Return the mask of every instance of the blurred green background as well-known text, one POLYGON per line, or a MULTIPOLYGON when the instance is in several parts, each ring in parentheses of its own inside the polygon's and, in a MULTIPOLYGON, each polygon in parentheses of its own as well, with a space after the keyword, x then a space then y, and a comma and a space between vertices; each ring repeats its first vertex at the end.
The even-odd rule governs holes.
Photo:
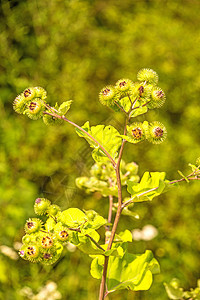
MULTIPOLYGON (((88 209, 93 208, 105 216, 107 215, 107 201, 97 195, 86 195, 75 187, 75 177, 86 174, 93 162, 90 156, 90 150, 86 142, 77 136, 73 128, 68 125, 56 128, 47 127, 40 121, 33 121, 12 111, 12 103, 17 94, 22 92, 27 86, 43 86, 48 92, 49 104, 60 103, 65 100, 74 100, 68 117, 80 125, 89 119, 92 125, 99 124, 112 124, 119 130, 124 119, 100 104, 98 100, 98 93, 106 84, 113 84, 120 78, 129 78, 135 81, 137 72, 144 67, 153 68, 159 75, 159 85, 166 92, 167 100, 163 108, 151 111, 139 120, 159 120, 167 126, 168 138, 162 145, 151 145, 146 143, 136 146, 127 144, 124 158, 128 162, 134 161, 139 164, 139 173, 140 177, 145 171, 166 171, 169 180, 179 178, 178 169, 189 173, 188 162, 194 163, 200 155, 199 147, 200 111, 199 101, 200 85, 200 33, 199 1, 191 0, 174 1, 160 0, 104 0, 100 1, 84 0, 47 0, 37 1, 20 0, 12 1, 2 0, 0 8, 0 201, 0 213, 0 299, 10 300, 33 299, 28 286, 35 295, 49 281, 54 281, 63 299, 74 300, 97 299, 99 282, 89 276, 90 258, 77 250, 72 253, 66 247, 62 259, 54 266, 46 267, 29 263, 9 254, 1 249, 6 245, 16 252, 23 233, 23 228, 26 218, 34 216, 33 205, 35 198, 45 196, 63 208, 76 207, 88 209), (25 289, 27 296, 22 296, 25 289)), ((168 299, 162 283, 176 277, 180 279, 185 289, 196 285, 196 281, 200 276, 200 262, 199 258, 200 244, 200 206, 199 197, 200 185, 196 182, 190 184, 182 184, 180 189, 176 189, 150 203, 138 204, 134 210, 140 214, 140 220, 134 220, 122 217, 118 230, 141 228, 150 223, 158 229, 158 235, 150 241, 135 241, 132 246, 132 252, 141 253, 148 249, 153 251, 161 266, 161 274, 156 276, 152 287, 149 291, 135 293, 124 291, 111 295, 108 299, 168 299)))

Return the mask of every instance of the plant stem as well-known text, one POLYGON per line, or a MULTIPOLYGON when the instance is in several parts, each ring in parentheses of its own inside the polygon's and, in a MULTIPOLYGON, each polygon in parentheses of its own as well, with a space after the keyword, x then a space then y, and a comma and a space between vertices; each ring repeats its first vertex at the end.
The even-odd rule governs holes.
POLYGON ((52 112, 53 113, 45 112, 43 113, 46 114, 47 114, 52 116, 63 120, 67 122, 75 127, 81 131, 85 134, 97 144, 109 159, 111 162, 114 168, 115 166, 116 168, 116 162, 114 160, 106 150, 97 140, 81 127, 79 126, 75 123, 69 120, 64 116, 61 116, 56 113, 52 112))
MULTIPOLYGON (((156 187, 151 189, 150 189, 142 193, 137 195, 138 196, 133 196, 132 198, 127 201, 123 203, 122 208, 122 209, 131 204, 132 203, 134 203, 134 198, 137 197, 137 198, 149 193, 149 192, 157 190, 160 187, 156 187)), ((181 178, 181 179, 170 181, 172 182, 168 182, 168 184, 172 184, 184 181, 186 181, 185 178, 181 178)), ((188 177, 187 175, 187 179, 190 180, 200 180, 200 178, 198 177, 188 177)), ((190 174, 189 176, 191 176, 190 174)))
MULTIPOLYGON (((121 215, 122 209, 122 191, 120 173, 120 165, 122 157, 124 146, 126 142, 126 140, 123 140, 122 143, 119 153, 119 155, 117 163, 115 167, 116 176, 118 189, 118 205, 116 214, 112 229, 110 238, 108 244, 107 250, 109 250, 111 249, 114 238, 118 224, 121 215)), ((100 285, 99 300, 103 300, 106 294, 105 293, 104 295, 107 272, 109 257, 105 257, 103 273, 101 283, 100 285)), ((130 118, 131 117, 126 117, 124 129, 124 135, 126 135, 127 128, 127 124, 130 118)))
POLYGON ((122 107, 115 101, 114 103, 118 106, 120 110, 126 114, 128 113, 122 108, 124 107, 122 107))

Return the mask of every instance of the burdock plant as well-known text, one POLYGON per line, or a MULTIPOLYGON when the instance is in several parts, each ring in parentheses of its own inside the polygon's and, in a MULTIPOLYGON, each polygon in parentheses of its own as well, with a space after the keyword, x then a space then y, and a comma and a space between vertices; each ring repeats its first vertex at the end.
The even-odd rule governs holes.
POLYGON ((34 208, 36 214, 46 216, 46 221, 42 222, 37 218, 28 219, 25 225, 25 235, 22 239, 22 246, 19 252, 21 257, 34 263, 53 264, 59 259, 66 241, 72 243, 82 251, 91 256, 92 260, 90 273, 95 279, 101 279, 99 295, 99 300, 103 299, 109 294, 117 290, 128 289, 133 291, 148 290, 152 283, 153 275, 159 273, 159 265, 152 252, 148 250, 143 254, 128 253, 127 246, 132 240, 132 233, 127 229, 121 233, 116 230, 122 214, 127 215, 138 216, 130 209, 135 202, 150 201, 181 181, 200 180, 200 164, 198 160, 196 165, 190 165, 192 169, 191 173, 185 177, 180 171, 181 178, 173 181, 165 180, 165 172, 145 172, 140 180, 137 174, 139 168, 135 162, 125 163, 122 159, 125 144, 129 142, 133 144, 148 142, 155 144, 160 144, 166 139, 167 131, 164 125, 158 121, 131 122, 136 117, 146 113, 150 109, 161 107, 165 101, 165 92, 157 86, 158 76, 156 72, 150 69, 143 69, 138 72, 136 83, 129 79, 119 79, 115 85, 109 85, 100 90, 99 101, 110 108, 123 114, 125 119, 125 125, 120 134, 113 126, 98 125, 91 127, 88 121, 81 127, 65 117, 71 106, 72 101, 67 101, 59 105, 51 106, 46 102, 47 96, 46 91, 40 87, 32 87, 28 88, 14 100, 13 107, 16 112, 25 115, 34 120, 43 118, 45 125, 60 125, 65 122, 74 126, 78 135, 86 140, 92 149, 92 156, 95 162, 90 171, 91 176, 77 178, 76 183, 78 187, 90 192, 99 191, 109 202, 109 208, 107 215, 101 216, 94 210, 84 211, 77 208, 69 208, 63 211, 59 206, 53 204, 46 198, 36 198, 34 208), (102 226, 106 229, 104 238, 100 236, 97 230, 102 226), (126 190, 126 196, 122 197, 122 188, 126 190))

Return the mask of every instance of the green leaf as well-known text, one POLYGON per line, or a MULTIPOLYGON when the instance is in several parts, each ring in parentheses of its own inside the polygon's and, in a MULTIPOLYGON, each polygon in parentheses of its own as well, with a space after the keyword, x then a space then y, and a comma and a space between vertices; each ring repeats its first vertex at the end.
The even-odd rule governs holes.
POLYGON ((155 197, 161 194, 164 190, 166 186, 168 181, 164 181, 165 179, 165 172, 145 172, 139 184, 131 181, 128 181, 128 189, 127 187, 128 192, 133 196, 131 197, 135 197, 134 202, 150 201, 155 197))
POLYGON ((140 115, 146 113, 148 109, 147 106, 140 106, 142 107, 138 107, 138 108, 133 110, 131 114, 131 117, 135 117, 140 115))
POLYGON ((59 106, 58 110, 59 114, 64 115, 67 113, 70 108, 71 104, 73 101, 71 100, 64 102, 59 106))
POLYGON ((126 112, 128 112, 131 106, 131 103, 128 97, 125 97, 121 99, 119 104, 121 105, 126 112))
POLYGON ((58 220, 59 221, 65 226, 71 227, 75 227, 75 228, 79 226, 85 222, 86 221, 86 217, 85 213, 83 213, 80 209, 76 208, 70 208, 66 210, 65 210, 59 215, 58 220))
POLYGON ((86 217, 87 217, 87 221, 82 224, 84 225, 80 226, 81 233, 85 234, 89 234, 89 231, 92 230, 94 231, 95 230, 106 224, 108 222, 105 219, 93 210, 88 210, 90 211, 85 211, 86 217))
POLYGON ((180 288, 176 288, 169 284, 165 283, 164 284, 165 288, 169 298, 172 299, 182 299, 183 295, 183 290, 180 288))
POLYGON ((199 167, 194 165, 190 163, 187 165, 190 166, 192 168, 192 172, 195 172, 193 173, 198 174, 200 172, 199 167))
MULTIPOLYGON (((152 274, 156 274, 159 270, 159 266, 158 262, 154 259, 151 251, 147 251, 141 255, 137 255, 126 253, 122 258, 116 257, 110 257, 108 267, 106 285, 107 283, 108 293, 110 293, 122 289, 130 289, 136 291, 141 290, 145 290, 149 289, 152 283, 152 274)), ((91 267, 91 275, 95 278, 100 279, 102 275, 103 269, 104 260, 102 257, 98 257, 93 260, 91 267)))
POLYGON ((184 178, 187 183, 189 183, 189 181, 187 177, 179 170, 178 171, 179 175, 183 178, 184 178))
POLYGON ((123 242, 132 242, 132 233, 128 230, 123 231, 125 232, 120 232, 119 235, 120 237, 123 242))
MULTIPOLYGON (((110 256, 123 257, 124 253, 124 249, 119 245, 114 245, 114 247, 112 249, 108 250, 106 250, 104 254, 107 256, 110 256)), ((105 246, 107 247, 107 243, 105 246)))
MULTIPOLYGON (((99 142, 110 155, 113 159, 117 156, 117 151, 121 144, 121 139, 120 135, 117 130, 113 127, 111 126, 99 125, 90 127, 89 122, 86 122, 82 127, 85 131, 89 133, 93 138, 99 142)), ((94 148, 92 155, 95 161, 98 162, 103 162, 108 160, 107 156, 106 155, 102 150, 97 143, 93 141, 93 140, 80 130, 76 129, 77 134, 81 137, 84 137, 88 142, 92 148, 94 148)))
POLYGON ((56 224, 55 220, 53 218, 49 217, 46 221, 45 226, 45 228, 48 232, 53 231, 56 224))
POLYGON ((122 215, 125 215, 135 219, 139 219, 139 217, 138 213, 132 211, 127 207, 125 207, 122 211, 122 215))
POLYGON ((79 237, 78 236, 78 232, 74 231, 69 231, 69 240, 72 244, 76 245, 80 244, 79 237))
MULTIPOLYGON (((95 245, 95 244, 89 237, 79 234, 79 238, 80 244, 78 246, 79 249, 83 252, 89 255, 102 255, 106 252, 103 250, 102 250, 95 245)), ((89 234, 96 242, 98 242, 99 238, 100 238, 98 233, 93 230, 93 231, 94 232, 90 231, 89 234)))
POLYGON ((94 258, 91 264, 91 267, 90 272, 93 278, 100 279, 101 279, 102 275, 103 266, 105 258, 103 256, 99 256, 95 258, 94 258))

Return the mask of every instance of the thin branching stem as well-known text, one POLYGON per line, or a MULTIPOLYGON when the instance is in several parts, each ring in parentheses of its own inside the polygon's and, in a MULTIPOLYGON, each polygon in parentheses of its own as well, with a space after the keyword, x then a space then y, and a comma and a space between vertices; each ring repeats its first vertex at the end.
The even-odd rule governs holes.
MULTIPOLYGON (((120 165, 122 157, 124 146, 126 142, 126 140, 123 140, 122 143, 119 153, 119 155, 117 163, 114 169, 115 169, 117 181, 118 191, 118 205, 116 214, 112 229, 110 238, 108 244, 107 250, 110 250, 114 239, 117 228, 121 214, 122 210, 122 205, 123 201, 122 196, 122 191, 120 173, 120 165)), ((99 300, 103 300, 106 297, 107 293, 105 293, 105 287, 107 272, 109 257, 105 257, 103 273, 101 283, 100 285, 99 300)), ((124 129, 124 135, 126 135, 127 129, 127 124, 129 121, 130 117, 126 117, 124 129)))
MULTIPOLYGON (((131 204, 134 203, 134 199, 137 198, 138 198, 147 194, 150 192, 157 190, 160 187, 157 187, 150 189, 133 197, 127 201, 123 203, 122 208, 122 209, 131 204)), ((184 181, 186 181, 185 177, 180 179, 171 181, 172 182, 168 182, 168 184, 172 184, 177 183, 184 181)), ((187 176, 187 180, 200 180, 200 177, 197 176, 193 177, 188 177, 192 175, 191 174, 187 176)))
MULTIPOLYGON (((91 241, 100 249, 105 252, 105 249, 102 248, 90 235, 86 234, 85 236, 89 238, 90 238, 91 241)), ((78 228, 68 228, 68 230, 75 231, 81 233, 81 230, 78 228)))
POLYGON ((114 104, 115 103, 123 113, 127 114, 127 112, 122 108, 124 107, 121 107, 115 100, 114 104))
POLYGON ((75 123, 69 120, 64 116, 61 116, 54 112, 50 113, 51 112, 44 112, 44 114, 47 114, 52 116, 63 120, 67 122, 75 127, 81 131, 85 134, 97 144, 109 159, 111 162, 114 168, 116 166, 116 162, 114 160, 107 151, 97 140, 81 127, 75 123))

